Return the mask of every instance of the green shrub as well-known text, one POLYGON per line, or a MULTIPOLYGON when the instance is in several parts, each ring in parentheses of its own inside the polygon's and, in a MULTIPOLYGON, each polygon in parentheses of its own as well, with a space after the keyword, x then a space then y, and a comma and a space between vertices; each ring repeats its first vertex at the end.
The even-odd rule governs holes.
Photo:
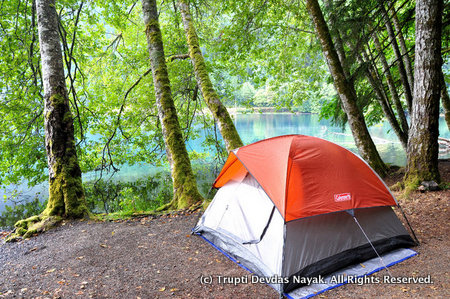
POLYGON ((153 210, 168 202, 172 199, 172 182, 169 174, 165 172, 161 172, 154 176, 148 177, 132 182, 127 182, 112 180, 100 180, 93 182, 89 182, 85 183, 85 190, 87 203, 90 210, 95 213, 113 213, 120 212, 125 215, 131 214, 137 212, 153 210))
POLYGON ((39 193, 33 200, 29 201, 23 198, 19 195, 15 195, 15 199, 8 199, 14 204, 10 205, 6 205, 4 210, 0 216, 0 228, 12 228, 17 221, 23 219, 36 215, 40 214, 45 208, 47 201, 41 203, 38 197, 39 193))

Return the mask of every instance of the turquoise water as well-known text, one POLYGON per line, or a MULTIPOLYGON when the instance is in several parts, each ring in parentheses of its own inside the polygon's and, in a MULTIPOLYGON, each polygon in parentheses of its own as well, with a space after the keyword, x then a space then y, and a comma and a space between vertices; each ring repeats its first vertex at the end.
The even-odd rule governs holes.
MULTIPOLYGON (((235 118, 235 123, 238 131, 244 143, 248 144, 266 138, 289 134, 300 134, 314 136, 331 141, 351 150, 357 154, 357 150, 348 124, 343 132, 340 127, 332 126, 329 120, 320 120, 317 114, 296 114, 284 113, 262 114, 253 113, 255 114, 238 114, 235 118)), ((386 163, 402 166, 406 166, 406 155, 402 147, 395 134, 388 123, 383 123, 369 128, 370 133, 374 141, 381 156, 386 163)), ((450 133, 442 116, 439 121, 440 137, 450 139, 450 133)), ((450 158, 450 152, 440 154, 440 158, 450 158)))
MULTIPOLYGON (((340 127, 332 126, 329 120, 319 120, 318 115, 312 114, 270 113, 252 113, 250 114, 237 114, 234 118, 237 129, 244 143, 248 144, 263 139, 281 135, 294 134, 300 134, 313 136, 325 139, 338 144, 355 152, 357 152, 350 129, 346 126, 343 132, 340 127)), ((394 132, 391 131, 389 124, 385 123, 370 127, 369 130, 383 160, 387 163, 402 166, 406 165, 406 155, 401 146, 394 132)), ((121 166, 120 172, 114 176, 116 179, 130 181, 134 181, 140 178, 153 174, 162 169, 149 165, 121 166)), ((16 189, 22 192, 21 198, 25 200, 29 200, 35 197, 37 192, 40 192, 39 197, 44 198, 48 196, 48 183, 43 183, 30 189, 26 187, 26 183, 16 186, 8 186, 9 190, 16 189)), ((188 145, 188 150, 194 150, 198 152, 205 152, 201 145, 205 138, 201 138, 191 141, 188 145)), ((441 117, 439 122, 440 136, 444 138, 450 139, 450 133, 444 119, 441 117)), ((2 199, 5 193, 0 188, 0 214, 4 209, 5 202, 2 199)), ((83 180, 91 180, 96 178, 96 173, 88 173, 83 175, 83 180)), ((450 152, 440 154, 440 158, 450 158, 450 152)), ((212 183, 214 178, 210 178, 212 183)))

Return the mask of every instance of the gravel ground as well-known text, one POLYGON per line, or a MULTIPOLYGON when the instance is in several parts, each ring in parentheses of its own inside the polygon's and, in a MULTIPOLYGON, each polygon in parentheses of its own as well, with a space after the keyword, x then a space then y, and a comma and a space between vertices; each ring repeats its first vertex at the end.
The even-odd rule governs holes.
MULTIPOLYGON (((0 298, 274 298, 278 298, 277 293, 267 285, 250 283, 234 285, 218 284, 218 275, 237 277, 250 275, 199 237, 190 235, 190 230, 195 224, 200 214, 179 213, 166 215, 155 218, 144 218, 114 222, 73 221, 64 223, 60 227, 25 241, 0 245, 0 298), (202 284, 202 276, 214 278, 212 284, 202 284)), ((420 254, 390 268, 392 275, 398 277, 414 277, 431 275, 432 284, 384 284, 347 285, 319 294, 320 298, 450 298, 450 263, 449 242, 450 216, 449 212, 450 190, 428 193, 415 193, 407 200, 400 200, 418 236, 422 246, 414 248, 420 254)), ((450 181, 449 162, 442 173, 444 180, 450 181)), ((391 183, 397 181, 394 177, 387 181, 391 183)), ((383 276, 387 273, 383 271, 375 275, 383 276)))
POLYGON ((230 276, 240 276, 248 274, 199 237, 190 235, 190 230, 195 224, 200 214, 196 213, 191 215, 169 215, 154 219, 145 218, 138 220, 119 222, 68 222, 57 228, 29 240, 0 246, 0 293, 0 297, 13 298, 160 298, 276 298, 276 292, 266 285, 235 285, 201 284, 201 276, 219 275, 230 276))

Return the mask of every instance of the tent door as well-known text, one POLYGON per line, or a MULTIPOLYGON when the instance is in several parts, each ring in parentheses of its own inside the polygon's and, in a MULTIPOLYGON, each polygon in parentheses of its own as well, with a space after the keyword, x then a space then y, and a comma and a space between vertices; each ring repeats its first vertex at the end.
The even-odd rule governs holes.
MULTIPOLYGON (((252 176, 248 175, 239 185, 232 194, 228 193, 225 197, 217 199, 225 201, 222 215, 216 229, 224 233, 239 243, 244 244, 256 244, 260 242, 264 236, 269 226, 275 212, 275 206, 255 179, 252 176)), ((227 188, 225 186, 221 188, 227 188)))
POLYGON ((262 233, 258 240, 253 240, 242 243, 245 245, 250 244, 258 244, 263 238, 271 221, 275 210, 275 206, 273 206, 270 216, 266 225, 264 228, 262 233))

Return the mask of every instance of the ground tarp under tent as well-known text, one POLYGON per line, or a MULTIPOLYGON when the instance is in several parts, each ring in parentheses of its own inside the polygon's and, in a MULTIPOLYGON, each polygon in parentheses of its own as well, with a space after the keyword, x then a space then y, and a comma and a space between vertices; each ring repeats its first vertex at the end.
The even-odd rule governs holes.
POLYGON ((387 187, 374 171, 359 157, 346 149, 335 144, 319 138, 301 135, 287 135, 264 140, 242 147, 231 152, 213 186, 219 189, 211 203, 193 230, 233 260, 256 275, 267 278, 271 286, 280 293, 292 298, 305 297, 344 283, 343 279, 307 286, 306 278, 318 277, 325 278, 339 270, 346 275, 358 276, 368 274, 412 256, 415 252, 406 248, 416 245, 392 209, 397 203, 387 187), (377 255, 383 255, 382 261, 377 255))

